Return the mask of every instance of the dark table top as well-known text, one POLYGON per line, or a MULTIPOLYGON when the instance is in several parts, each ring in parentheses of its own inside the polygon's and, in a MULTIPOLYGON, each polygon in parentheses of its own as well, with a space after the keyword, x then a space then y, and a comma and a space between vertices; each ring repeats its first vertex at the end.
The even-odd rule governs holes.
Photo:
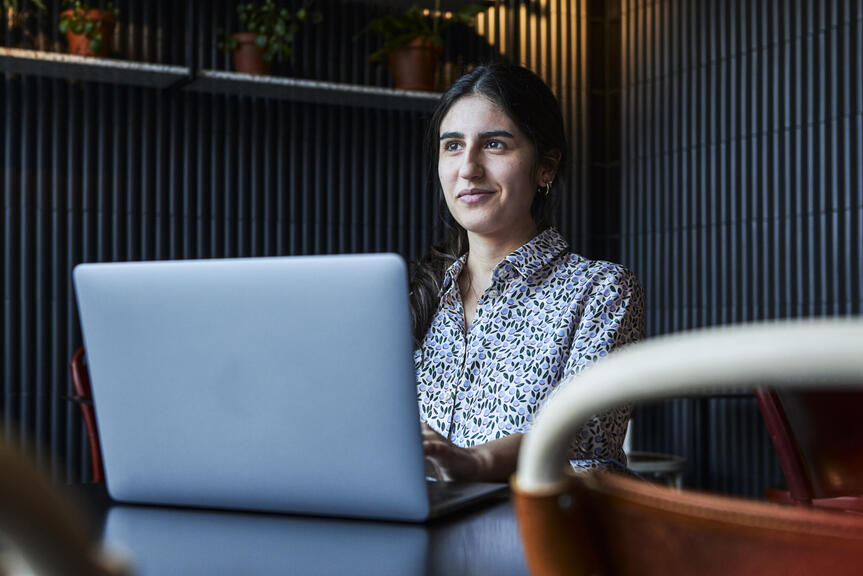
POLYGON ((72 498, 88 514, 91 529, 100 535, 104 546, 130 557, 137 575, 203 574, 212 575, 314 574, 437 575, 527 575, 513 507, 508 499, 500 498, 425 524, 331 519, 273 514, 250 513, 123 505, 111 502, 102 485, 69 486, 72 498))

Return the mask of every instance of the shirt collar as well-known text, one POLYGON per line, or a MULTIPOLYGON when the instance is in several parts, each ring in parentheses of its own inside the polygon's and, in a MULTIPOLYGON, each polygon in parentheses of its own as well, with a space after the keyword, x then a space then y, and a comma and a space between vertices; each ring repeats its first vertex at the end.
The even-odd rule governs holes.
POLYGON ((562 253, 568 251, 569 247, 567 243, 557 230, 550 228, 537 235, 527 243, 504 258, 495 269, 494 274, 499 276, 510 267, 522 277, 526 279, 531 277, 555 259, 562 253))
MULTIPOLYGON (((493 275, 497 277, 506 277, 506 271, 513 270, 524 278, 529 278, 559 256, 562 253, 568 251, 569 247, 567 243, 557 230, 550 228, 537 235, 528 242, 504 258, 495 268, 493 275)), ((466 263, 467 253, 458 258, 446 271, 440 293, 440 297, 452 290, 454 282, 466 263)))
POLYGON ((454 262, 445 272, 443 281, 439 296, 441 297, 451 291, 454 285, 454 281, 458 276, 466 262, 467 254, 464 254, 454 262))

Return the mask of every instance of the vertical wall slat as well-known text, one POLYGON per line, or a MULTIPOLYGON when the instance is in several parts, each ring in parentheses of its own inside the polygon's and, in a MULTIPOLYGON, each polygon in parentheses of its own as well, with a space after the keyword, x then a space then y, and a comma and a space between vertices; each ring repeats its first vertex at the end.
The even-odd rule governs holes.
MULTIPOLYGON (((81 340, 71 276, 74 266, 82 262, 277 255, 319 252, 396 251, 409 258, 420 256, 442 233, 439 199, 427 193, 422 144, 428 112, 383 111, 221 95, 6 75, 0 79, 0 152, 3 211, 0 223, 2 345, 0 349, 3 433, 33 439, 56 479, 79 482, 91 478, 88 447, 77 405, 73 404, 67 364, 81 340)), ((457 76, 462 67, 508 55, 525 61, 546 80, 561 100, 571 140, 572 166, 563 196, 560 226, 577 251, 591 250, 591 214, 588 77, 588 0, 498 1, 485 19, 486 35, 458 32, 447 46, 457 76)), ((115 57, 228 70, 231 59, 217 49, 217 29, 236 27, 235 3, 218 0, 205 9, 198 1, 140 3, 121 0, 115 57), (189 50, 187 34, 194 31, 198 43, 189 50)), ((370 4, 322 3, 326 19, 312 31, 300 31, 294 57, 275 66, 278 74, 341 82, 390 86, 389 71, 366 60, 380 41, 370 35, 351 40, 372 16, 397 8, 370 4)), ((49 41, 62 50, 58 32, 52 27, 49 41)))
MULTIPOLYGON (((651 336, 680 329, 788 316, 859 314, 862 300, 863 192, 861 185, 861 13, 860 1, 819 2, 815 0, 757 2, 753 0, 623 2, 623 262, 635 270, 647 288, 648 331, 651 336), (656 86, 664 86, 665 52, 652 50, 649 38, 663 36, 671 47, 671 95, 656 86), (674 101, 674 119, 651 102, 656 97, 674 101), (681 306, 694 312, 686 321, 680 322, 669 307, 681 306), (667 239, 681 238, 684 254, 676 260, 667 239), (669 168, 666 150, 671 149, 673 160, 669 168), (681 46, 682 54, 674 55, 674 46, 681 46)), ((682 453, 697 463, 687 482, 711 489, 761 496, 766 485, 781 483, 770 443, 753 401, 734 392, 704 401, 671 401, 666 412, 660 406, 640 409, 636 416, 634 446, 682 453), (676 402, 692 402, 694 416, 686 421, 676 402), (707 418, 706 428, 698 429, 698 418, 707 418), (724 476, 723 470, 736 469, 738 476, 724 476), (699 461, 699 452, 709 455, 709 461, 699 461), (675 419, 672 427, 663 418, 675 419)))

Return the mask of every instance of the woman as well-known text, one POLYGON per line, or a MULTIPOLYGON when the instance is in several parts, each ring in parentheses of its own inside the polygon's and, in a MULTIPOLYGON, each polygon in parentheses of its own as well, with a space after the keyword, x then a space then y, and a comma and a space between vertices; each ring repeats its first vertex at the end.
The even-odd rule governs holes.
MULTIPOLYGON (((541 79, 526 69, 502 63, 481 67, 460 78, 442 98, 432 118, 427 138, 431 184, 444 199, 453 221, 448 241, 418 262, 411 278, 411 300, 420 409, 425 453, 440 478, 457 480, 504 481, 514 472, 522 433, 529 430, 537 411, 558 383, 619 346, 637 340, 643 331, 641 289, 635 277, 622 266, 572 255, 561 235, 550 226, 553 207, 564 189, 556 177, 565 172, 567 146, 559 103, 541 79)), ((582 467, 625 460, 621 447, 630 410, 622 408, 596 418, 584 428, 573 446, 573 463, 582 467)))

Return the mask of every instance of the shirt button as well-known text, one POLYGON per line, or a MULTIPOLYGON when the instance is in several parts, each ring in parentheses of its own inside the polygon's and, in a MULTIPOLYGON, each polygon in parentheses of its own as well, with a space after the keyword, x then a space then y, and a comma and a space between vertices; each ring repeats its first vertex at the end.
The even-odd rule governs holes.
POLYGON ((498 291, 494 289, 492 289, 488 291, 488 294, 489 298, 497 298, 499 295, 498 291))

